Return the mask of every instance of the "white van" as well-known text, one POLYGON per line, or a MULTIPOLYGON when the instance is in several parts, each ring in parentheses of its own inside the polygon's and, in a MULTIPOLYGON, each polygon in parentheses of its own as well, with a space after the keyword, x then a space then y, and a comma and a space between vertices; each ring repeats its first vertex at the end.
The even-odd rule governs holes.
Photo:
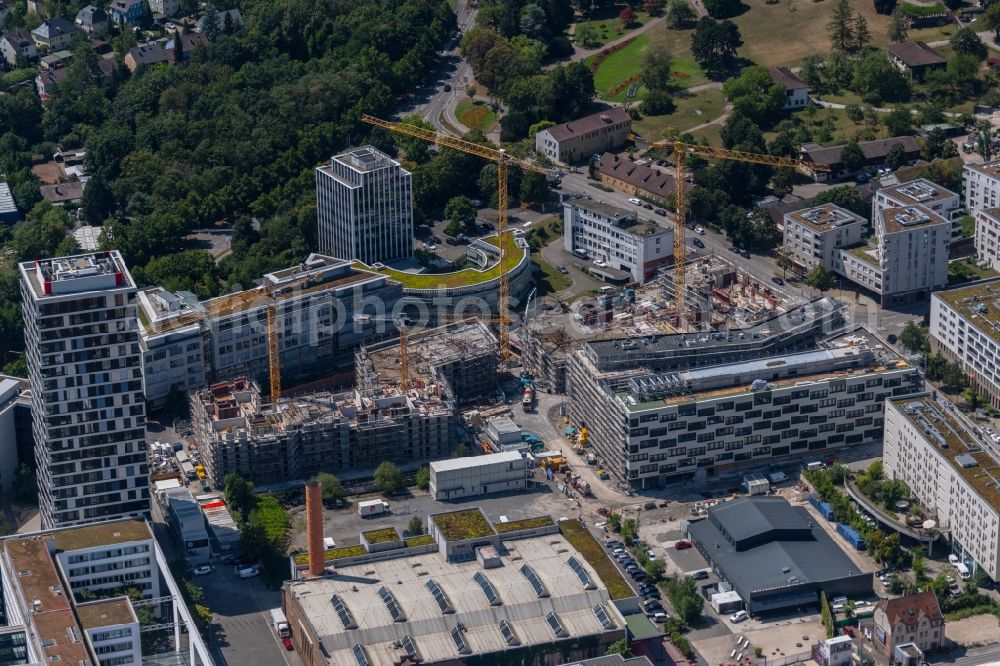
POLYGON ((748 616, 746 610, 740 610, 730 616, 730 621, 734 623, 738 623, 746 620, 748 616))
POLYGON ((818 461, 814 461, 806 463, 806 469, 810 471, 820 470, 825 468, 825 463, 818 461))
POLYGON ((616 288, 612 286, 606 285, 599 288, 599 293, 604 294, 608 294, 616 292, 616 288))
POLYGON ((971 573, 968 567, 964 563, 960 562, 955 565, 956 570, 962 580, 967 580, 971 579, 971 573))
POLYGON ((634 198, 629 198, 628 201, 630 204, 637 205, 642 205, 642 201, 640 199, 633 197, 634 198))
POLYGON ((331 537, 324 537, 323 541, 325 550, 330 550, 335 548, 335 540, 331 537))

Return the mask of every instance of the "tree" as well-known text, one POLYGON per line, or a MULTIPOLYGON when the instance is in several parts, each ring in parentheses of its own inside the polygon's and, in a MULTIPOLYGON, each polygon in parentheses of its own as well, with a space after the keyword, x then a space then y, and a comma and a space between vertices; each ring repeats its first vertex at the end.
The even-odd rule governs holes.
POLYGON ((870 212, 870 208, 863 202, 859 193, 855 188, 849 185, 842 185, 825 190, 814 198, 813 205, 817 206, 828 203, 832 203, 836 205, 851 211, 860 216, 867 217, 870 212))
POLYGON ((832 287, 834 282, 834 278, 833 274, 827 271, 820 266, 815 266, 806 276, 804 280, 807 285, 821 291, 825 291, 832 287))
POLYGON ((891 63, 883 50, 870 52, 858 61, 855 67, 853 82, 855 90, 860 93, 865 101, 869 103, 881 101, 901 102, 910 99, 910 80, 891 63))
POLYGON ((867 20, 864 15, 859 13, 854 23, 854 45, 856 49, 860 50, 868 47, 871 41, 871 34, 868 25, 867 20))
POLYGON ((981 156, 984 162, 990 162, 993 155, 993 146, 992 127, 989 121, 984 120, 979 122, 977 126, 976 136, 978 140, 976 146, 977 153, 981 156))
POLYGON ((724 83, 723 90, 726 96, 732 103, 734 109, 761 127, 770 127, 776 122, 786 101, 785 90, 781 85, 774 83, 766 69, 758 66, 744 68, 739 76, 729 79, 724 83))
POLYGON ((849 0, 838 0, 833 9, 827 28, 832 48, 843 51, 852 48, 855 42, 854 27, 854 17, 852 8, 849 0))
POLYGON ((633 8, 629 5, 625 5, 619 14, 618 18, 623 28, 631 27, 637 20, 637 15, 633 8))
POLYGON ((670 94, 662 90, 651 90, 647 92, 641 104, 641 109, 643 114, 649 116, 655 116, 669 114, 674 110, 675 106, 673 99, 670 94))
POLYGON ((429 469, 426 465, 420 467, 417 471, 415 480, 418 487, 423 490, 428 490, 430 478, 429 469))
POLYGON ((883 121, 888 131, 889 137, 895 137, 908 135, 912 132, 913 126, 913 116, 909 109, 899 107, 894 109, 883 116, 883 121))
POLYGON ((927 139, 922 150, 922 157, 927 161, 932 161, 938 158, 948 158, 957 156, 957 149, 953 141, 948 138, 940 128, 935 128, 928 133, 927 139))
POLYGON ((418 536, 424 534, 424 529, 423 524, 419 516, 413 516, 409 522, 407 530, 410 536, 418 536))
POLYGON ((912 321, 908 321, 898 336, 898 342, 904 347, 912 353, 924 353, 929 349, 928 342, 928 333, 926 328, 919 325, 912 321))
POLYGON ((632 518, 627 518, 622 522, 621 533, 622 538, 626 545, 630 545, 638 536, 638 526, 636 520, 632 518))
POLYGON ((914 552, 912 556, 911 565, 911 570, 913 571, 915 583, 916 582, 918 586, 928 581, 926 564, 923 555, 918 552, 914 552))
POLYGON ((22 502, 37 502, 38 496, 38 485, 35 470, 26 463, 21 463, 17 471, 17 475, 14 481, 14 493, 16 498, 22 502))
POLYGON ((888 29, 888 34, 891 42, 898 43, 906 41, 909 31, 910 23, 908 18, 900 6, 895 6, 891 14, 888 29))
POLYGON ((324 502, 333 502, 342 498, 344 493, 342 483, 333 474, 326 472, 320 472, 313 477, 312 480, 318 482, 322 490, 322 495, 324 502))
POLYGON ((586 48, 592 48, 598 45, 600 37, 596 26, 589 22, 577 24, 574 35, 574 39, 577 43, 586 48))
POLYGON ((625 658, 628 658, 633 656, 631 649, 625 639, 621 639, 608 645, 605 654, 606 655, 618 654, 625 658))
POLYGON ((689 28, 696 18, 696 14, 686 0, 670 0, 669 10, 667 17, 667 24, 669 28, 677 30, 689 28))
POLYGON ((949 40, 949 44, 956 54, 965 54, 974 56, 981 61, 985 59, 987 55, 987 48, 973 28, 967 26, 957 31, 949 40))
POLYGON ((711 17, 717 19, 731 18, 739 13, 742 7, 740 0, 705 0, 704 4, 706 10, 711 17))
POLYGON ((404 481, 403 476, 399 469, 392 463, 388 461, 383 461, 377 468, 374 474, 374 479, 376 484, 381 492, 388 494, 394 493, 403 487, 404 481))
POLYGON ((873 0, 874 9, 878 13, 884 15, 891 15, 896 7, 896 0, 873 0))
POLYGON ((236 473, 228 473, 224 479, 224 497, 227 505, 245 519, 255 504, 255 497, 253 493, 253 483, 244 479, 236 473))
POLYGON ((467 225, 474 220, 478 210, 470 198, 463 195, 450 198, 444 209, 445 218, 453 223, 457 223, 463 225, 467 225))
POLYGON ((845 170, 849 173, 853 173, 862 167, 865 162, 865 157, 856 139, 852 139, 844 147, 841 154, 841 160, 845 170))
POLYGON ((793 267, 794 264, 786 249, 783 247, 778 249, 776 257, 776 264, 782 271, 782 277, 787 279, 787 270, 793 267))
POLYGON ((833 621, 832 611, 828 600, 825 591, 820 591, 821 621, 826 630, 827 636, 829 638, 833 637, 835 633, 835 629, 833 621))
POLYGON ((673 58, 669 48, 664 44, 656 43, 648 46, 642 57, 642 66, 641 73, 643 85, 649 90, 666 91, 672 89, 671 71, 672 73, 673 58))
POLYGON ((663 579, 666 569, 664 561, 660 559, 654 560, 647 560, 644 566, 644 570, 654 583, 657 583, 663 579))
POLYGON ((719 79, 725 76, 734 67, 737 48, 743 45, 739 28, 729 20, 717 21, 708 17, 701 17, 692 36, 692 54, 699 65, 711 78, 719 79))

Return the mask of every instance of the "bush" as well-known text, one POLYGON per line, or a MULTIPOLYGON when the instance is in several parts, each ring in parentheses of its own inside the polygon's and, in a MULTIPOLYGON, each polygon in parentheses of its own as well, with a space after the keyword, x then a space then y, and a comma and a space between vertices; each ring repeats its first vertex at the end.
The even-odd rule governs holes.
POLYGON ((664 115, 674 112, 675 106, 672 97, 664 91, 660 90, 648 90, 646 96, 641 105, 641 110, 643 114, 650 116, 664 115))

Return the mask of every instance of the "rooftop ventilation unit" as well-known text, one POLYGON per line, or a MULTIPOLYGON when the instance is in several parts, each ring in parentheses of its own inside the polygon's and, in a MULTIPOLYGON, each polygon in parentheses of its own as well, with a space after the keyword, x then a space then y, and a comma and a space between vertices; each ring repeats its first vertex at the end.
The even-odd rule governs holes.
POLYGON ((977 467, 978 463, 976 459, 972 456, 968 454, 961 454, 955 457, 955 462, 963 468, 970 468, 977 467))

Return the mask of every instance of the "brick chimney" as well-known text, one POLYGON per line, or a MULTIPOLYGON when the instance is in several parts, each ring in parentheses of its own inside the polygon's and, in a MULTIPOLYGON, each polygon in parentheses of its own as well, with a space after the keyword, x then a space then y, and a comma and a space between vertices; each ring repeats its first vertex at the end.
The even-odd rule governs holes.
POLYGON ((321 487, 317 481, 312 480, 307 482, 305 490, 306 502, 306 528, 307 536, 309 573, 313 576, 322 576, 324 572, 323 512, 322 493, 321 487))

